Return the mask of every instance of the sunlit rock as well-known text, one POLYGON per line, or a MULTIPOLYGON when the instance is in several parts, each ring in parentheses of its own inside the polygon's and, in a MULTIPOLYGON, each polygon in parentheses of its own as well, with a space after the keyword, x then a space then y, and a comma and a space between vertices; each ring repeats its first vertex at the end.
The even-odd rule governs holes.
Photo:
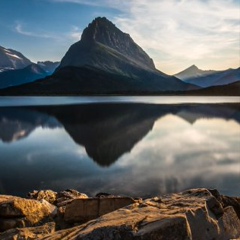
MULTIPOLYGON (((80 240, 93 239, 99 239, 150 240, 210 240, 214 239, 223 240, 240 238, 240 220, 239 216, 240 199, 238 198, 221 196, 217 190, 209 190, 204 188, 200 189, 192 189, 179 193, 160 196, 143 200, 142 199, 134 200, 130 198, 110 196, 95 198, 75 199, 64 207, 62 214, 61 224, 60 225, 59 215, 54 218, 48 218, 48 224, 37 222, 43 226, 28 228, 23 225, 18 228, 14 225, 14 221, 26 218, 31 219, 32 223, 36 222, 36 213, 38 208, 33 202, 39 201, 31 200, 21 199, 22 204, 18 204, 19 198, 10 196, 4 196, 0 197, 0 212, 1 218, 8 216, 5 222, 11 229, 7 231, 0 233, 0 239, 8 240, 13 239, 34 239, 55 240, 66 239, 71 240, 76 239, 80 240), (82 224, 80 223, 90 219, 91 220, 82 224), (51 221, 55 221, 56 227, 54 223, 51 221)), ((52 212, 48 210, 48 216, 52 216, 52 212)))
POLYGON ((48 221, 54 217, 57 213, 57 210, 55 206, 51 204, 44 200, 39 201, 35 200, 26 199, 17 197, 10 197, 10 198, 0 202, 0 232, 14 227, 19 227, 32 226, 48 221))

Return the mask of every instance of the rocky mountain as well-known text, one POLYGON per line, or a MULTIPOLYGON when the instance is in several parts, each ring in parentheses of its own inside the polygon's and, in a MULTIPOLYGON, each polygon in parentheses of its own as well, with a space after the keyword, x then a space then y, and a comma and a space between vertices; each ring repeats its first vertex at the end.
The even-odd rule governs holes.
POLYGON ((31 61, 27 58, 21 53, 15 50, 11 49, 7 49, 1 46, 0 47, 0 72, 2 72, 8 70, 20 69, 25 67, 31 64, 31 61))
POLYGON ((209 70, 205 71, 198 68, 194 65, 175 75, 177 77, 185 82, 193 84, 203 88, 215 86, 227 85, 236 82, 240 80, 240 68, 234 69, 229 69, 222 71, 217 71, 209 70))
POLYGON ((143 94, 160 93, 168 91, 182 91, 196 88, 196 86, 186 83, 172 76, 167 75, 157 70, 154 65, 153 60, 144 52, 142 48, 138 46, 128 34, 124 33, 111 22, 105 18, 98 17, 84 30, 82 35, 81 40, 71 46, 63 58, 59 66, 52 76, 40 81, 17 88, 8 90, 6 94, 18 95, 31 94, 31 95, 48 94, 66 95, 73 94, 75 95, 84 94, 143 94))
POLYGON ((80 41, 72 45, 62 60, 59 68, 70 66, 80 67, 88 65, 104 70, 115 73, 125 74, 131 77, 131 68, 137 67, 143 69, 152 71, 156 71, 153 61, 132 39, 129 34, 124 33, 120 30, 111 22, 104 17, 102 18, 98 17, 84 29, 84 30, 80 41), (126 69, 127 65, 130 69, 126 69))
POLYGON ((38 61, 37 64, 38 65, 49 75, 53 73, 58 66, 59 66, 60 62, 44 61, 38 61))
POLYGON ((5 71, 0 73, 0 89, 6 88, 8 87, 20 85, 22 84, 31 82, 44 77, 48 75, 39 65, 33 63, 24 68, 15 70, 11 70, 5 71))

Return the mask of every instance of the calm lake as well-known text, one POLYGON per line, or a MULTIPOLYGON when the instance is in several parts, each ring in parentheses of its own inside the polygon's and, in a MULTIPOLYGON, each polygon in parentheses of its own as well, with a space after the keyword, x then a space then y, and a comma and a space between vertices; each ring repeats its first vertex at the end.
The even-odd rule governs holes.
POLYGON ((196 187, 216 188, 223 194, 240 197, 240 99, 235 97, 209 97, 74 97, 33 97, 19 98, 1 97, 0 102, 0 194, 10 194, 24 196, 34 189, 51 189, 56 191, 73 188, 92 196, 100 192, 144 197, 174 192, 196 187))

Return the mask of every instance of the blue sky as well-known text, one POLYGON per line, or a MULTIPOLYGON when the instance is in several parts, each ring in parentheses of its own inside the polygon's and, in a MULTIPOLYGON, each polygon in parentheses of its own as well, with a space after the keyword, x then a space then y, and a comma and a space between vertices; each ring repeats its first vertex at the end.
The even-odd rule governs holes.
POLYGON ((240 67, 240 0, 234 0, 0 0, 0 45, 8 48, 17 49, 32 61, 47 60, 61 60, 70 45, 79 40, 83 30, 96 16, 105 16, 123 31, 129 33, 134 40, 152 57, 158 69, 169 74, 173 74, 193 64, 202 69, 213 69, 217 70, 240 67))

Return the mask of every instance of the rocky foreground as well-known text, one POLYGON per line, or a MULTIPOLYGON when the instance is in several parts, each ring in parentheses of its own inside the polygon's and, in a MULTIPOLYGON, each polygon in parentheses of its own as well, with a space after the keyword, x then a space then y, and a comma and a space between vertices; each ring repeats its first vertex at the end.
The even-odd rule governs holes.
POLYGON ((217 190, 199 189, 192 189, 180 193, 151 198, 143 200, 126 197, 114 196, 106 194, 99 194, 95 197, 89 197, 74 190, 67 190, 57 193, 50 190, 40 191, 35 191, 29 194, 28 199, 12 196, 4 195, 0 195, 0 240, 22 239, 35 239, 54 240, 58 239, 99 240, 121 239, 126 240, 176 240, 180 239, 209 240, 219 240, 240 239, 240 198, 229 197, 220 195, 217 190))

